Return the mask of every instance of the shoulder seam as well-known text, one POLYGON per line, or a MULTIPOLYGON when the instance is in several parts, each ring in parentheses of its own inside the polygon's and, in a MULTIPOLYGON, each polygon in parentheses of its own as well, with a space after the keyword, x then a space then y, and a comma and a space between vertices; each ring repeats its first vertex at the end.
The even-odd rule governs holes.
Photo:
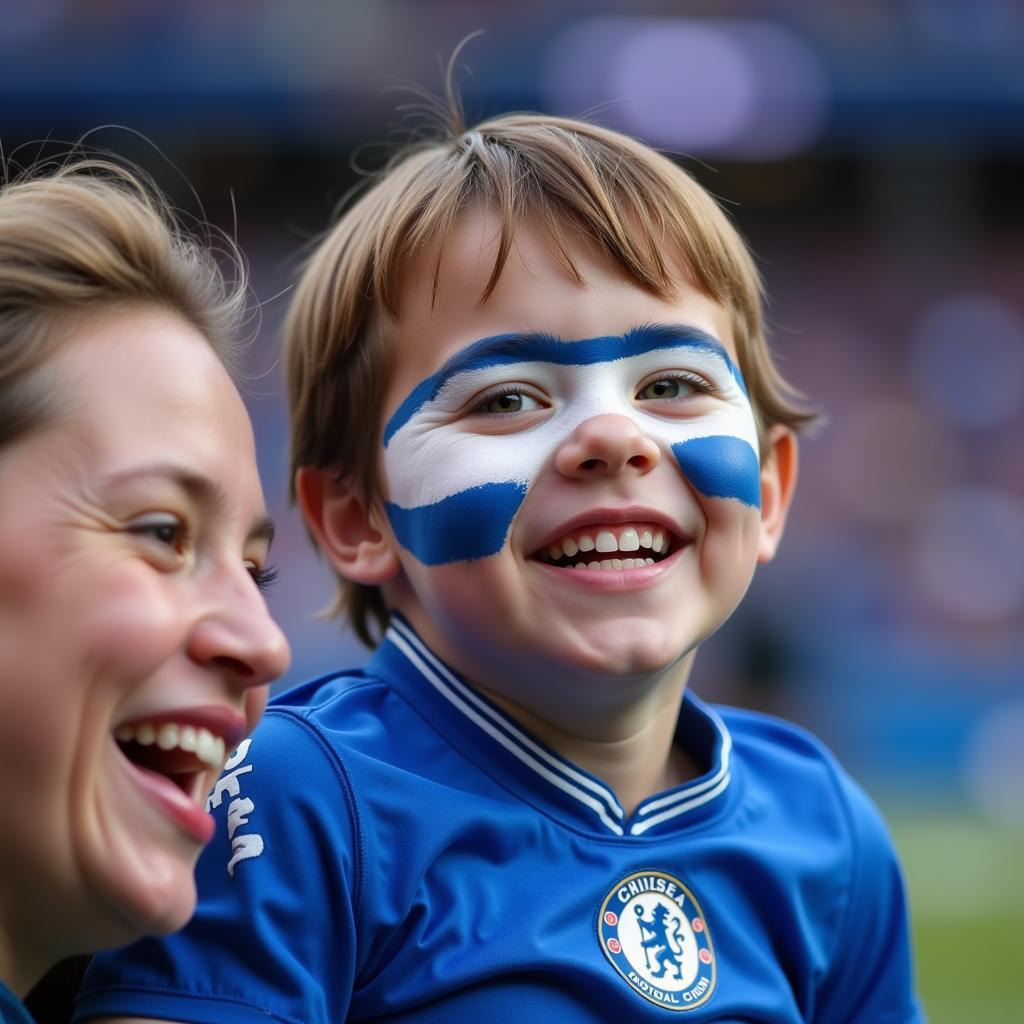
POLYGON ((849 867, 845 890, 845 897, 841 918, 836 928, 835 937, 828 959, 828 969, 823 982, 834 974, 837 957, 843 947, 843 938, 848 930, 851 917, 854 897, 854 887, 862 852, 851 808, 838 776, 837 766, 827 755, 822 761, 838 804, 841 817, 847 831, 847 843, 849 850, 849 867))
POLYGON ((301 711, 285 706, 269 706, 264 714, 286 717, 304 729, 319 746, 333 767, 345 800, 355 840, 353 849, 354 867, 353 917, 358 928, 365 898, 366 882, 366 844, 363 818, 356 795, 346 768, 334 749, 308 717, 308 711, 301 711))

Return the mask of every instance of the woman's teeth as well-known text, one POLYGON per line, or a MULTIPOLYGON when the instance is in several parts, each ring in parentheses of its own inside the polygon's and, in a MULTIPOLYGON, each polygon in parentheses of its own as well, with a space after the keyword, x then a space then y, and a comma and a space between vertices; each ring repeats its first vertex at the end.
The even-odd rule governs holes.
POLYGON ((156 745, 159 749, 166 751, 177 749, 194 754, 201 762, 219 770, 224 766, 226 752, 225 741, 205 728, 186 725, 142 723, 118 727, 115 734, 117 740, 122 743, 133 742, 142 746, 156 745))
POLYGON ((546 553, 550 561, 578 569, 607 570, 631 569, 655 564, 659 559, 651 556, 664 556, 669 552, 670 540, 663 529, 644 527, 626 527, 618 531, 607 529, 594 532, 573 534, 550 546, 546 553), (616 557, 574 559, 592 552, 616 557), (640 551, 649 552, 636 556, 631 553, 640 551))

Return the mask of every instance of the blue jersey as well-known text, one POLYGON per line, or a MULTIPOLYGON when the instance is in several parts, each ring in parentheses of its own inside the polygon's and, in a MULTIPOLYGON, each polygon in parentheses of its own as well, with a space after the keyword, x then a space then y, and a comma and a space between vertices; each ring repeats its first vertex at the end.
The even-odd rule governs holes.
POLYGON ((209 799, 219 821, 217 835, 199 861, 199 911, 184 932, 95 958, 79 1001, 79 1016, 120 1015, 223 1024, 271 1020, 299 1024, 370 1020, 413 1022, 581 1022, 685 1020, 902 1024, 923 1020, 913 994, 904 891, 891 844, 876 809, 815 740, 790 725, 750 712, 712 708, 687 694, 675 738, 706 771, 700 778, 648 799, 627 816, 609 787, 540 743, 435 657, 403 620, 395 619, 383 644, 363 671, 328 675, 273 701, 253 738, 237 750, 209 799))
POLYGON ((34 1024, 33 1019, 22 1003, 0 979, 0 1024, 34 1024))

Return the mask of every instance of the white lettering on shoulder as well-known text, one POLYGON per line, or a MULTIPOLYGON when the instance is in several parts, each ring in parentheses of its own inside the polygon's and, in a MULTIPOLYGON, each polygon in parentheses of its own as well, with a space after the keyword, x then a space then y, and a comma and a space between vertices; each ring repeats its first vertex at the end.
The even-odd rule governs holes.
POLYGON ((226 796, 231 798, 227 811, 227 832, 231 845, 231 856, 227 864, 228 875, 232 876, 239 862, 260 856, 265 848, 262 836, 255 832, 238 832, 241 827, 249 824, 249 816, 255 811, 255 803, 249 798, 241 795, 241 777, 253 771, 253 765, 245 763, 252 741, 247 737, 225 764, 225 773, 215 785, 207 801, 207 812, 220 806, 226 796))

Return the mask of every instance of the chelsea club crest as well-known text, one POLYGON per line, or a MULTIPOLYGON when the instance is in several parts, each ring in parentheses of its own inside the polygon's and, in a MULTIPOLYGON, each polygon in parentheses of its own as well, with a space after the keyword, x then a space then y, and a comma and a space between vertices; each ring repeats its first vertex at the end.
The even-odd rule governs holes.
POLYGON ((600 944, 610 962, 631 987, 649 1001, 672 1011, 692 1010, 706 1002, 714 991, 716 980, 715 956, 705 917, 693 894, 679 879, 660 871, 642 871, 630 875, 618 882, 605 898, 599 912, 598 933, 600 944))

